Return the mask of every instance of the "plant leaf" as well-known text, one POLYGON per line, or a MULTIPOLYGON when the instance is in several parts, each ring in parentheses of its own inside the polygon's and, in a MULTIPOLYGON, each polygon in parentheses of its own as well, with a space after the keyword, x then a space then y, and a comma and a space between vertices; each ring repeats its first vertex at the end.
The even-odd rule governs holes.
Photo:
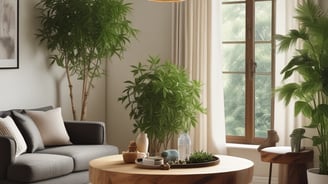
POLYGON ((306 117, 311 117, 312 115, 312 107, 306 102, 302 101, 299 101, 295 102, 295 116, 299 114, 300 113, 301 113, 306 117))

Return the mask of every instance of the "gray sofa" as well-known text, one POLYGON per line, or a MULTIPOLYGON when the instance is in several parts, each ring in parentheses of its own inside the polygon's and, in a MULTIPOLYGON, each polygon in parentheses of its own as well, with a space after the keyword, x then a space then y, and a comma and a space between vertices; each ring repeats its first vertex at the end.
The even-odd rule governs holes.
MULTIPOLYGON (((18 156, 15 156, 16 144, 12 137, 4 136, 0 136, 0 184, 19 184, 23 183, 38 184, 78 184, 89 183, 89 177, 88 173, 89 161, 96 158, 109 155, 118 154, 118 148, 115 146, 105 144, 105 128, 104 123, 100 122, 64 121, 66 129, 72 144, 63 146, 44 147, 44 149, 30 150, 18 156)), ((22 109, 17 110, 0 111, 0 117, 13 116, 13 111, 24 112, 22 109)), ((27 145, 33 145, 33 139, 28 138, 34 135, 27 135, 22 133, 27 145)), ((53 107, 44 107, 37 110, 43 110, 50 109, 53 107)))

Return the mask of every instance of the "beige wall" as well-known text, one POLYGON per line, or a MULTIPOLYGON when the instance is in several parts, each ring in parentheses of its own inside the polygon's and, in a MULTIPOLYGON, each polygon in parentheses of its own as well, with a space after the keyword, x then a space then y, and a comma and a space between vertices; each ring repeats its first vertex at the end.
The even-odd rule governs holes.
POLYGON ((117 145, 121 151, 126 150, 130 140, 135 139, 135 135, 132 134, 133 125, 133 121, 129 119, 128 111, 124 109, 124 106, 117 100, 120 96, 124 86, 123 82, 132 78, 130 71, 130 65, 136 64, 139 62, 145 62, 149 55, 154 55, 159 56, 164 59, 169 59, 171 54, 171 43, 170 39, 171 35, 171 4, 150 2, 146 0, 138 0, 136 1, 130 0, 133 4, 133 14, 131 17, 133 24, 140 32, 138 33, 137 40, 133 40, 131 45, 125 54, 123 61, 119 61, 115 57, 112 62, 108 64, 107 91, 107 114, 108 142, 117 145))
POLYGON ((35 39, 34 35, 37 23, 34 18, 35 16, 33 9, 34 1, 20 1, 19 20, 20 18, 19 35, 19 56, 20 68, 11 70, 0 70, 1 87, 0 90, 0 109, 15 108, 25 108, 56 104, 57 103, 56 94, 56 82, 52 75, 57 72, 54 70, 49 68, 45 62, 46 58, 45 50, 39 46, 37 41, 35 39))

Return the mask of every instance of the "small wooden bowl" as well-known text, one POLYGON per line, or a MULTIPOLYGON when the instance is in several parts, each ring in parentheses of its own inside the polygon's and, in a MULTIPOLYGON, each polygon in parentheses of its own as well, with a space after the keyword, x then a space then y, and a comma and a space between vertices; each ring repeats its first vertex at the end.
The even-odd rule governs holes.
POLYGON ((139 152, 131 152, 123 151, 122 153, 123 159, 125 163, 135 163, 135 160, 138 158, 143 158, 147 155, 145 153, 139 152))

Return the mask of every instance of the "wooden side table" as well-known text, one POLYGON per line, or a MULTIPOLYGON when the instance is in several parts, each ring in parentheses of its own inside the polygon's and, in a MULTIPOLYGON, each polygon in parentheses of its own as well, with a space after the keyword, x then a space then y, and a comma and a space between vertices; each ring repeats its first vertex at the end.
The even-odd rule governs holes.
POLYGON ((145 184, 202 184, 249 184, 252 180, 254 163, 249 160, 237 157, 223 155, 219 155, 220 161, 218 165, 206 167, 195 168, 173 169, 168 170, 148 169, 137 168, 135 164, 126 164, 123 162, 122 155, 114 155, 100 158, 90 161, 89 166, 89 170, 90 182, 93 184, 134 184, 138 183, 145 184))
MULTIPOLYGON (((280 164, 279 169, 279 184, 307 184, 307 179, 306 170, 313 166, 313 150, 307 149, 303 150, 300 152, 291 152, 290 147, 280 146, 282 147, 271 147, 265 148, 260 151, 261 155, 261 160, 265 162, 270 162, 270 177, 271 175, 271 169, 272 163, 276 163, 280 164)), ((269 182, 270 184, 270 179, 269 182)))

